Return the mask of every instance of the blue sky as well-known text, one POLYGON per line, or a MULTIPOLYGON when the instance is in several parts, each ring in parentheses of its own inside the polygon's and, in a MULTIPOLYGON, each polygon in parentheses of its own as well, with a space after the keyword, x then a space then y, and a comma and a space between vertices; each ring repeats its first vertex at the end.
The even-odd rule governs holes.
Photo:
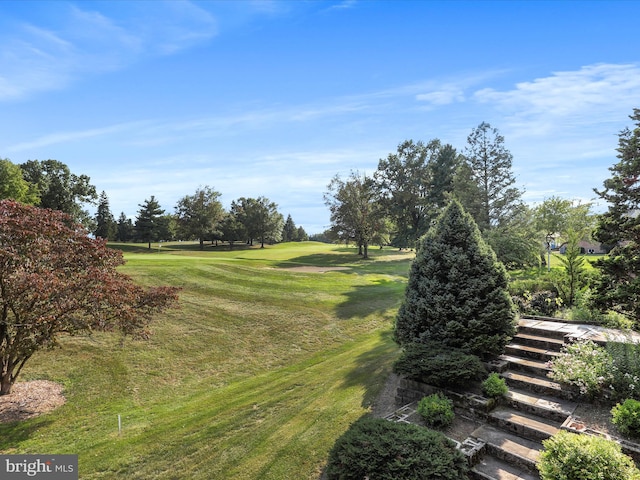
POLYGON ((484 120, 499 130, 514 158, 513 171, 526 201, 533 205, 553 195, 586 201, 592 199, 616 160, 617 133, 631 122, 628 117, 640 103, 640 2, 632 1, 447 1, 196 1, 28 2, 0 1, 0 156, 19 164, 31 159, 57 159, 67 164, 75 174, 87 174, 98 190, 108 193, 112 213, 134 217, 143 201, 154 194, 166 211, 172 213, 178 199, 206 185, 218 190, 226 208, 235 198, 266 196, 309 233, 321 232, 329 226, 329 213, 321 197, 333 175, 347 176, 352 169, 372 174, 380 161, 407 139, 427 141, 436 138, 463 151, 469 133, 484 120))

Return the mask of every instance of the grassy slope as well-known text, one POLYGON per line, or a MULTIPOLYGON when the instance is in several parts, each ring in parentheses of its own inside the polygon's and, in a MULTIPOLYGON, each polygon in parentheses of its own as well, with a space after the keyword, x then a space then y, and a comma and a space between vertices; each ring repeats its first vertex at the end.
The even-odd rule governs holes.
POLYGON ((68 403, 51 414, 18 424, 0 425, 0 450, 4 453, 79 453, 81 478, 262 479, 317 478, 333 442, 355 419, 364 414, 382 385, 398 350, 389 335, 393 318, 402 296, 411 256, 391 250, 373 251, 374 260, 362 262, 353 251, 314 243, 280 245, 263 249, 200 252, 185 245, 148 250, 127 246, 125 271, 142 284, 168 284, 182 286, 181 309, 169 312, 156 319, 152 340, 141 342, 128 340, 121 346, 119 337, 100 333, 89 338, 65 338, 63 349, 36 355, 25 370, 23 379, 48 378, 64 383, 68 403), (321 274, 292 272, 283 268, 298 265, 351 266, 351 270, 321 274), (118 435, 117 415, 121 415, 124 430, 118 435))

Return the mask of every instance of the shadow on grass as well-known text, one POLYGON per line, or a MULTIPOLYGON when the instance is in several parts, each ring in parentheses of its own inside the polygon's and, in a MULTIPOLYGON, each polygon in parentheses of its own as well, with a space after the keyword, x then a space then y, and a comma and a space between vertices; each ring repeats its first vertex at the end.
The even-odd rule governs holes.
POLYGON ((27 440, 39 431, 52 423, 52 420, 40 417, 32 419, 5 423, 0 423, 0 452, 4 452, 9 453, 17 447, 22 442, 27 440))
POLYGON ((344 379, 343 388, 349 388, 363 386, 365 389, 362 401, 362 407, 367 408, 372 407, 385 387, 388 378, 392 371, 393 365, 400 353, 400 349, 393 339, 393 333, 391 329, 380 332, 380 340, 375 347, 361 354, 357 357, 355 362, 356 366, 344 379))
POLYGON ((365 317, 374 313, 384 313, 392 309, 398 308, 402 300, 406 284, 404 280, 396 278, 377 278, 370 283, 365 285, 356 286, 344 294, 345 300, 336 306, 336 313, 339 319, 347 319, 355 316, 360 317, 365 317))

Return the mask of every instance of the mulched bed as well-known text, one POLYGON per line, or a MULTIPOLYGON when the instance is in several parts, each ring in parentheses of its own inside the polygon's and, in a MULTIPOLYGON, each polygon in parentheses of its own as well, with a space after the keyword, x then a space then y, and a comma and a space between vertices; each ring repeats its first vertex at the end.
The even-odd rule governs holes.
POLYGON ((66 400, 63 394, 63 389, 61 385, 52 381, 40 380, 21 382, 15 384, 12 389, 11 394, 0 396, 0 423, 6 423, 25 420, 54 410, 65 403, 66 400))

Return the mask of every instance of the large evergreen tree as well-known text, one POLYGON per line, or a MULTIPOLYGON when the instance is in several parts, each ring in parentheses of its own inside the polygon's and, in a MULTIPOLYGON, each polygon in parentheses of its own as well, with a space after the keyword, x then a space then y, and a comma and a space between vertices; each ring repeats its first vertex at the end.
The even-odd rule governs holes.
POLYGON ((435 342, 468 353, 484 357, 500 354, 509 339, 515 332, 515 310, 507 290, 507 276, 505 268, 497 259, 491 248, 483 239, 472 217, 466 213, 460 203, 454 200, 445 209, 434 225, 420 241, 417 254, 412 264, 404 301, 399 310, 395 326, 395 339, 402 347, 416 342, 423 343, 435 342))
POLYGON ((146 199, 144 203, 139 205, 140 209, 136 218, 135 229, 138 237, 143 241, 148 242, 148 248, 151 249, 151 242, 159 240, 160 231, 163 226, 162 217, 165 213, 158 202, 153 195, 148 199, 146 199))
POLYGON ((126 216, 124 212, 121 212, 117 224, 117 233, 116 237, 117 241, 124 242, 131 241, 134 237, 134 226, 132 220, 126 216))
POLYGON ((478 187, 479 196, 474 199, 479 203, 476 207, 468 209, 470 213, 476 211, 477 215, 473 218, 482 232, 504 224, 517 214, 521 201, 521 191, 514 187, 515 181, 512 171, 512 155, 504 145, 504 138, 499 134, 498 130, 486 122, 482 122, 477 128, 473 129, 467 140, 465 155, 473 173, 473 177, 478 187))
POLYGON ((109 241, 115 240, 117 233, 117 224, 110 210, 108 197, 105 191, 102 191, 99 198, 99 202, 95 218, 96 228, 94 231, 94 235, 109 241))
POLYGON ((596 262, 602 275, 595 287, 593 297, 595 306, 603 310, 609 309, 625 314, 638 323, 640 319, 640 109, 635 108, 630 118, 636 123, 633 130, 626 128, 619 135, 618 162, 609 169, 613 175, 604 182, 604 189, 594 191, 609 204, 608 211, 600 216, 594 236, 598 241, 614 247, 607 256, 596 262))

